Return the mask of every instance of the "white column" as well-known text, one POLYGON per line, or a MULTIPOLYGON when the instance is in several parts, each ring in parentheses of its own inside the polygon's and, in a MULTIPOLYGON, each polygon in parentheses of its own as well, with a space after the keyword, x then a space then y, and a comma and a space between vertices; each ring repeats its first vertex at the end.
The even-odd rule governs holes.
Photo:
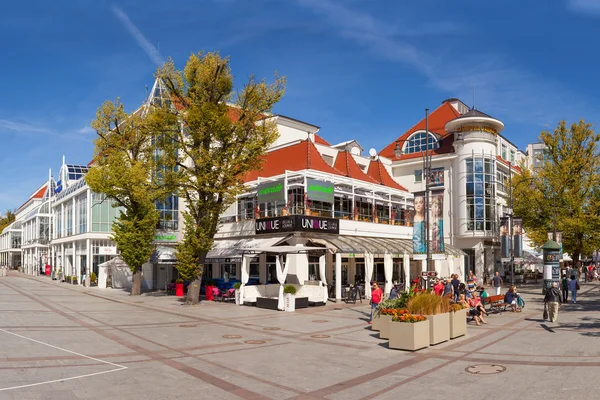
POLYGON ((434 260, 434 268, 438 275, 436 276, 441 277, 442 270, 441 272, 441 266, 442 260, 434 260))
POLYGON ((335 290, 336 302, 341 300, 341 292, 342 280, 341 271, 342 257, 341 253, 336 253, 335 256, 335 286, 336 284, 335 290))
POLYGON ((405 290, 409 290, 410 286, 410 255, 407 253, 405 253, 403 258, 404 278, 404 282, 405 290))
POLYGON ((86 262, 86 268, 85 272, 86 276, 87 276, 91 275, 92 269, 92 256, 91 241, 88 237, 88 239, 86 239, 86 255, 87 253, 86 262))
POLYGON ((392 288, 393 265, 393 261, 392 254, 388 253, 384 254, 384 265, 385 283, 385 287, 384 292, 386 296, 389 295, 390 292, 392 288))
POLYGON ((34 265, 35 271, 33 275, 38 276, 39 276, 39 267, 40 261, 39 259, 40 255, 38 251, 38 247, 35 247, 34 261, 34 265))

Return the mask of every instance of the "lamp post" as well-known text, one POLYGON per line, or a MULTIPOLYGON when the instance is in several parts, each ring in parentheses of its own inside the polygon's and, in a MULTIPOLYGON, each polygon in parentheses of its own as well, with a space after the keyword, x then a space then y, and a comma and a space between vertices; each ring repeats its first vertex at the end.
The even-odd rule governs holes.
MULTIPOLYGON (((426 252, 426 259, 427 271, 431 270, 430 262, 431 258, 429 223, 430 216, 429 209, 430 177, 431 179, 431 167, 433 151, 430 151, 430 135, 428 129, 428 117, 429 109, 425 107, 425 132, 426 136, 425 141, 425 151, 421 150, 423 165, 423 176, 425 180, 425 196, 424 200, 425 216, 425 226, 426 238, 425 242, 426 252)), ((397 140, 394 150, 394 154, 397 159, 403 154, 402 146, 400 146, 400 140, 397 140)), ((440 139, 432 139, 431 147, 438 143, 440 139)))

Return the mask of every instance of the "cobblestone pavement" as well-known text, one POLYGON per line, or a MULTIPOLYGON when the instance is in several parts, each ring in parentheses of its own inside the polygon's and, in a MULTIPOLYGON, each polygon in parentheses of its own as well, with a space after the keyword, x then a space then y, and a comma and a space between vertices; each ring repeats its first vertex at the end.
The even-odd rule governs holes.
POLYGON ((184 306, 174 297, 155 293, 132 297, 120 290, 85 288, 52 281, 44 277, 31 277, 13 273, 0 278, 0 399, 177 399, 184 396, 196 399, 394 399, 400 398, 425 399, 472 396, 499 399, 589 399, 598 397, 597 377, 600 373, 600 308, 598 283, 583 284, 577 304, 562 305, 557 323, 542 322, 542 299, 539 285, 527 285, 520 288, 527 305, 522 313, 506 312, 490 316, 485 326, 469 325, 467 336, 414 353, 391 350, 366 323, 370 305, 366 303, 354 305, 335 304, 288 313, 210 302, 191 307, 184 306))

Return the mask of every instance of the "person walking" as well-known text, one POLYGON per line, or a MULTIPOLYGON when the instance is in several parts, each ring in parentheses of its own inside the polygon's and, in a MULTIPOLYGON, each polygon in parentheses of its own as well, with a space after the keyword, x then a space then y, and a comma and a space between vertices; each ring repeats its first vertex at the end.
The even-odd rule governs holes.
POLYGON ((494 276, 491 281, 492 286, 495 290, 496 292, 496 296, 500 295, 501 293, 501 286, 503 282, 501 276, 500 278, 499 273, 500 272, 496 271, 494 276))
POLYGON ((575 275, 571 275, 571 278, 568 283, 568 288, 571 293, 572 301, 573 304, 576 304, 577 296, 577 291, 579 290, 580 286, 578 281, 575 275))
POLYGON ((372 324, 372 321, 373 311, 377 306, 379 304, 383 297, 383 292, 376 282, 372 284, 371 303, 371 313, 370 317, 369 324, 372 324))
POLYGON ((548 310, 548 314, 550 322, 556 322, 558 317, 559 303, 562 303, 562 299, 561 294, 557 286, 557 282, 552 282, 551 287, 547 291, 544 300, 545 306, 548 310))
POLYGON ((458 274, 454 274, 452 277, 451 283, 453 287, 454 299, 455 303, 456 302, 458 301, 459 289, 460 280, 458 278, 458 274))
POLYGON ((564 273, 561 281, 562 301, 563 303, 567 303, 568 299, 568 292, 569 290, 568 285, 568 281, 566 273, 565 275, 564 273))

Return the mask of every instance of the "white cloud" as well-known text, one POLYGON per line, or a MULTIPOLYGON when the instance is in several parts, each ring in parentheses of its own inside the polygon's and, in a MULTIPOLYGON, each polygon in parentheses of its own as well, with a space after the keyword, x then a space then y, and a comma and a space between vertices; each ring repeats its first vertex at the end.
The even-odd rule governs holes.
MULTIPOLYGON (((546 123, 554 124, 558 118, 580 118, 586 107, 585 100, 561 83, 533 73, 510 61, 510 56, 480 53, 462 54, 460 58, 442 58, 437 55, 427 53, 416 42, 416 37, 426 35, 441 35, 453 28, 452 24, 436 23, 430 26, 441 26, 440 30, 425 28, 421 29, 395 28, 363 11, 358 11, 348 8, 347 3, 335 2, 328 0, 295 0, 301 5, 326 18, 332 28, 338 35, 347 39, 383 58, 411 66, 426 77, 432 87, 446 92, 453 97, 458 97, 471 104, 475 87, 476 107, 495 116, 516 121, 542 125, 546 123)), ((577 5, 600 9, 600 0, 570 0, 577 5)), ((394 26, 405 26, 404 22, 394 26)))
POLYGON ((49 131, 48 129, 41 127, 29 124, 17 122, 9 120, 0 119, 0 130, 5 129, 3 130, 8 130, 20 133, 48 133, 49 131))
POLYGON ((566 4, 568 9, 574 12, 588 14, 600 15, 600 0, 567 0, 566 4))
POLYGON ((159 66, 165 63, 160 53, 146 38, 138 28, 122 10, 118 6, 112 5, 111 9, 113 13, 122 24, 129 32, 138 45, 149 57, 155 64, 159 66))
POLYGON ((81 134, 95 133, 94 129, 89 126, 84 126, 84 127, 78 130, 77 132, 81 134))

